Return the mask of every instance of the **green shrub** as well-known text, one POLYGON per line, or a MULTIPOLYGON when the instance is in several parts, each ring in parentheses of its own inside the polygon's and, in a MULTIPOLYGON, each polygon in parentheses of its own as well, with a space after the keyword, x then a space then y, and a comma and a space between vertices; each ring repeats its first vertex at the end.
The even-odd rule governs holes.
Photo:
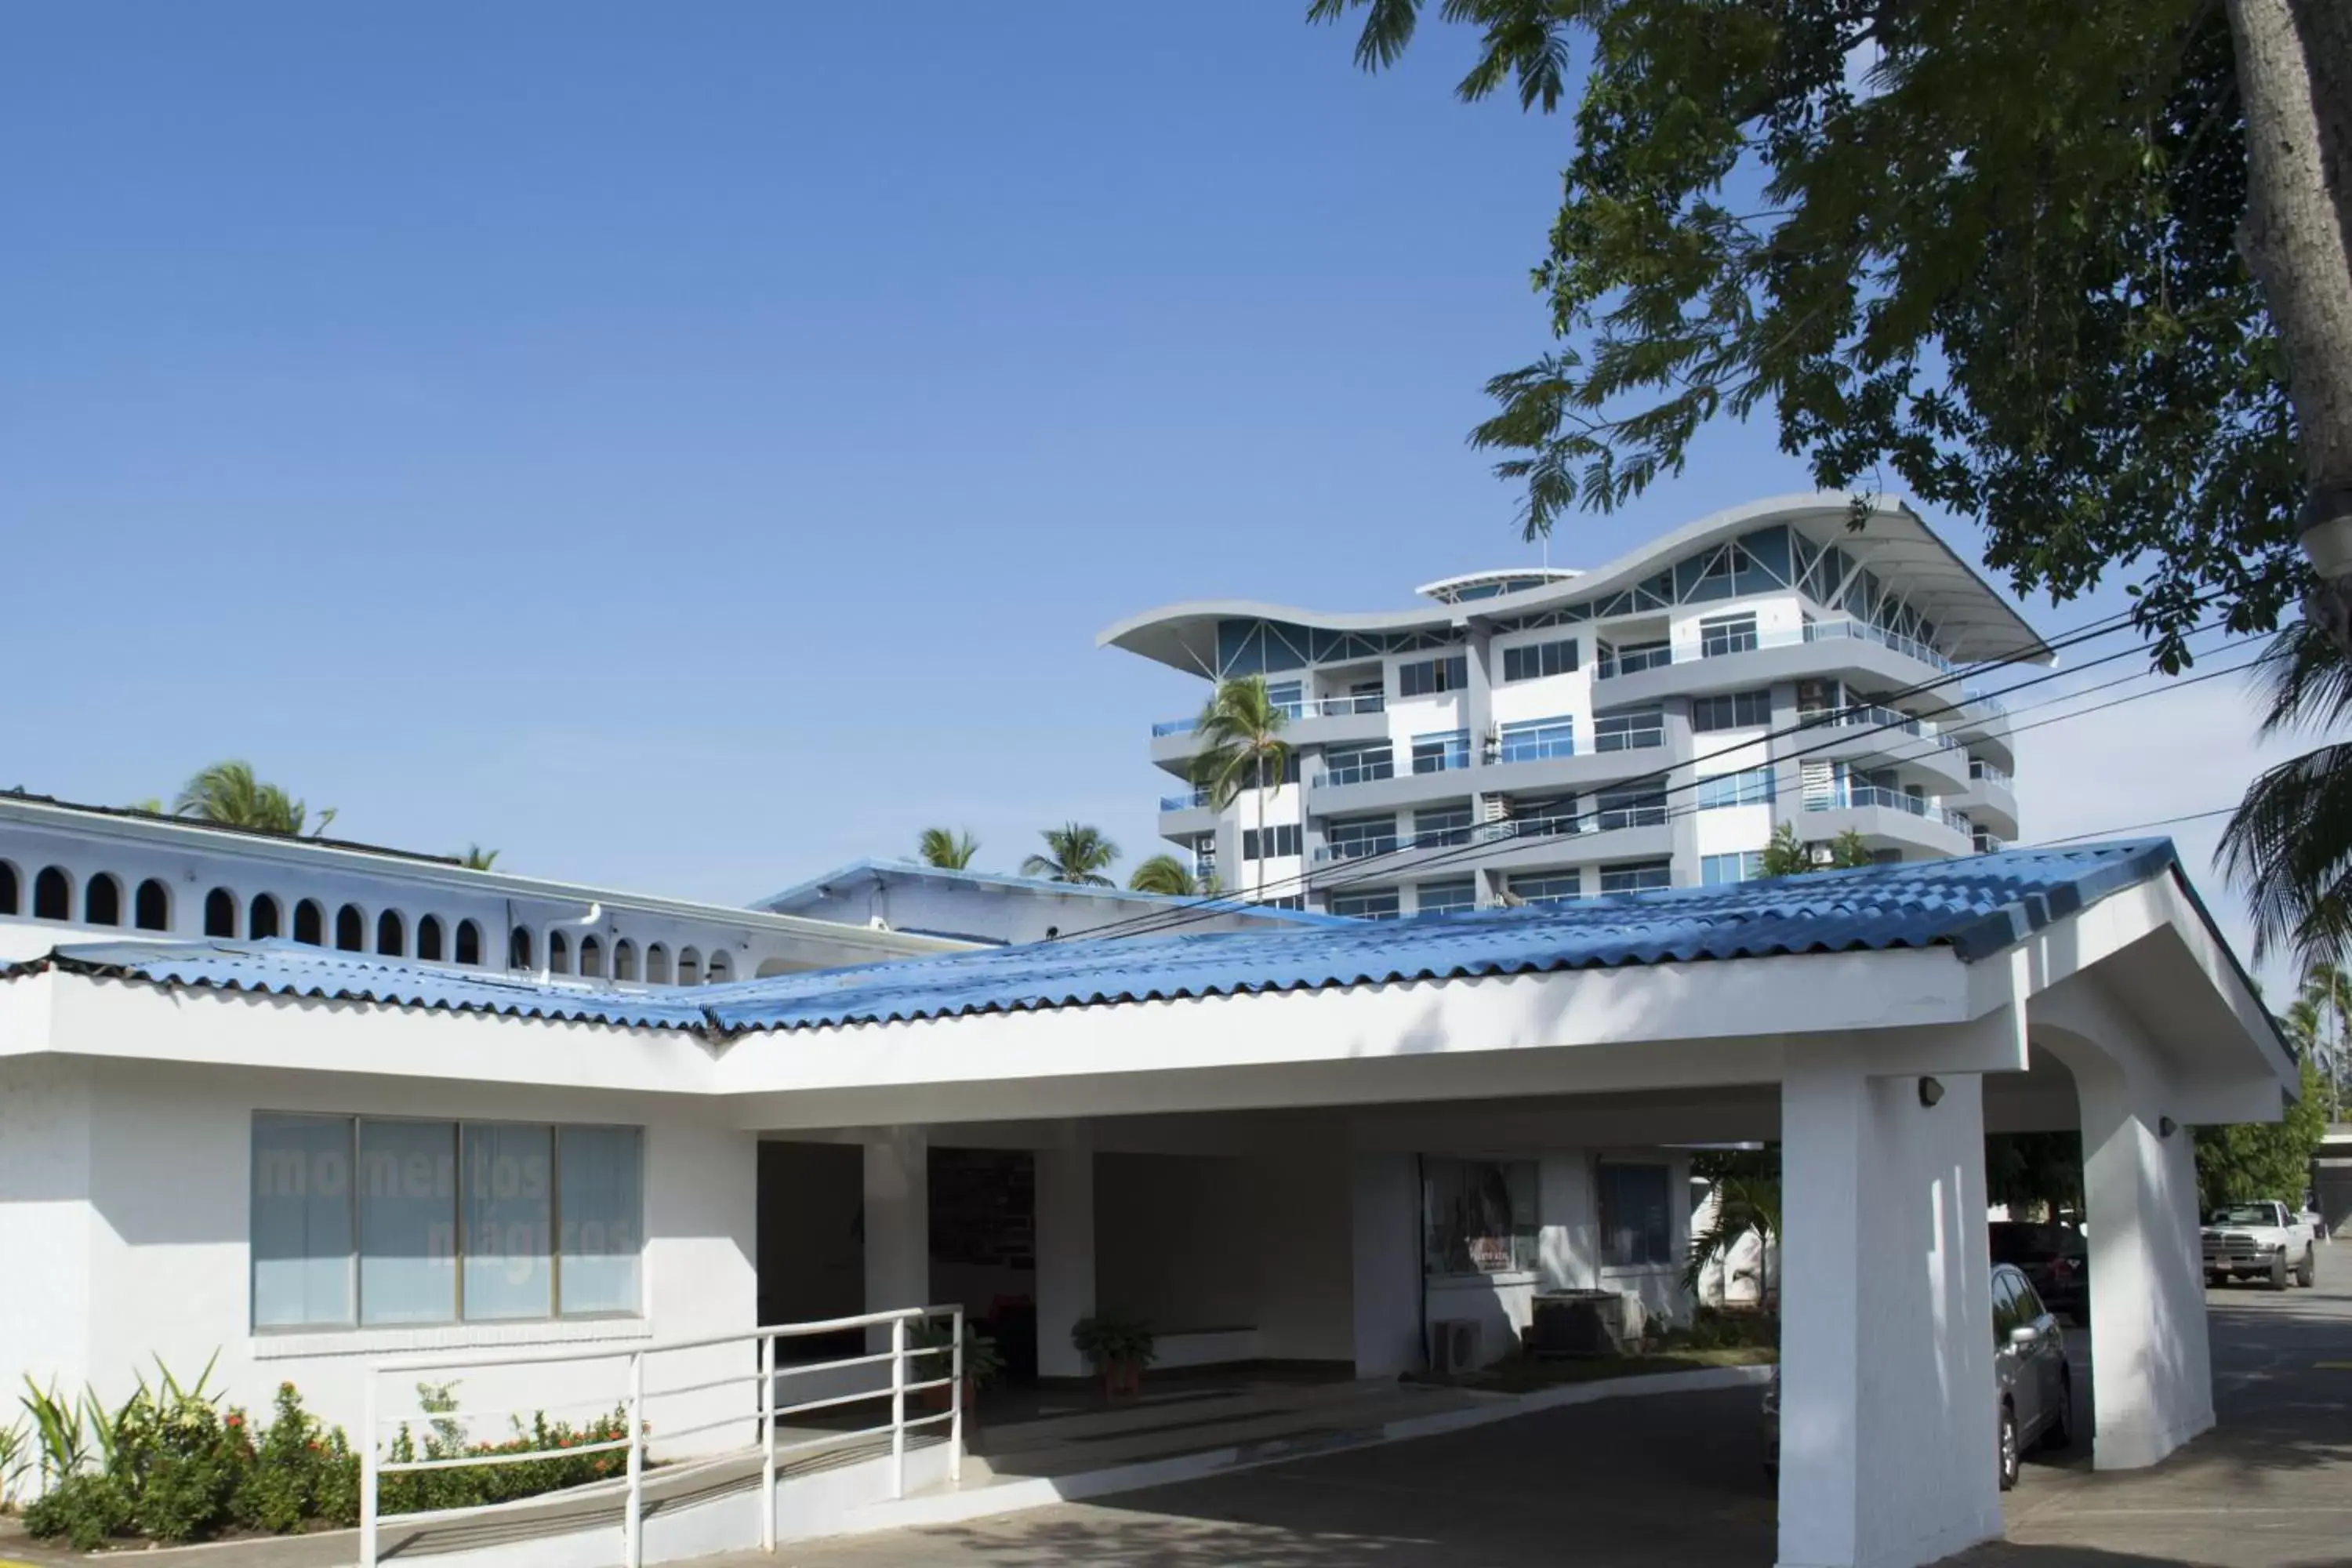
POLYGON ((66 1478, 25 1510, 24 1521, 28 1533, 38 1539, 64 1538, 76 1551, 94 1552, 131 1528, 134 1512, 131 1500, 112 1478, 100 1473, 80 1472, 66 1478))

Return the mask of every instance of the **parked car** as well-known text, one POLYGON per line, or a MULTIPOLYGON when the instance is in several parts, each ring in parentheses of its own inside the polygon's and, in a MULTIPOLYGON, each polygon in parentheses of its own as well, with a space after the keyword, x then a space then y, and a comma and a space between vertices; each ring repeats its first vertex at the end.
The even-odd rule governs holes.
POLYGON ((2079 1325, 2088 1321, 2087 1244, 2081 1231, 2068 1224, 2001 1221, 1988 1225, 1991 1262, 2014 1265, 2023 1272, 2044 1303, 2054 1312, 2079 1325))
MULTIPOLYGON (((1997 1453, 2000 1489, 2008 1490, 2017 1483, 2022 1455, 2037 1446, 2053 1450, 2069 1447, 2074 1438, 2074 1412, 2070 1369, 2065 1356, 2063 1329, 2021 1268, 2000 1263, 1992 1268, 1991 1291, 1997 1410, 1997 1453)), ((1769 1472, 1777 1474, 1779 1456, 1780 1374, 1777 1366, 1762 1399, 1769 1472)))
POLYGON ((2213 1211, 2200 1234, 2203 1267, 2210 1284, 2218 1285, 2241 1278, 2263 1278, 2273 1290, 2285 1290, 2290 1280, 2309 1289, 2315 1279, 2315 1256, 2312 1227, 2277 1200, 2263 1199, 2235 1203, 2213 1211))

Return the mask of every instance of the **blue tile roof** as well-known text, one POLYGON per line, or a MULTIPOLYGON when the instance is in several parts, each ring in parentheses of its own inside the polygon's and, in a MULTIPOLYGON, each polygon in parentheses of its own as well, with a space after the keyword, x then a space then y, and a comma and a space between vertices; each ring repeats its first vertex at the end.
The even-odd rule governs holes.
POLYGON ((2179 860, 2169 839, 2148 839, 1874 867, 1742 884, 1601 897, 1560 904, 1374 921, 1309 931, 1265 931, 1052 942, 770 978, 705 992, 705 1002, 730 1033, 1245 993, 1793 953, 1951 946, 1964 962, 1984 957, 2117 890, 2172 871, 2179 860))
POLYGON ((150 940, 63 944, 47 957, 0 967, 0 980, 47 968, 102 977, 133 979, 162 984, 637 1026, 707 1029, 712 1021, 699 1004, 702 992, 682 990, 628 991, 541 984, 496 972, 449 967, 321 949, 282 941, 179 941, 150 940))
POLYGON ((335 952, 288 943, 130 942, 68 945, 13 973, 41 967, 181 984, 729 1034, 1196 996, 1782 954, 1949 946, 1964 963, 1989 956, 2120 889, 2178 871, 2170 840, 2148 839, 1875 867, 1737 885, 1612 896, 1564 904, 1313 927, 1039 943, 678 990, 588 989, 335 952))

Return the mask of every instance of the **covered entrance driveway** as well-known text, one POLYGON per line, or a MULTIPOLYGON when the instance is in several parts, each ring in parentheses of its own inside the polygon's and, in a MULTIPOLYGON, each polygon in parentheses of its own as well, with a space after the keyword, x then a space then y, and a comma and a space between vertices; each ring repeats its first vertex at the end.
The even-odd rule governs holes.
MULTIPOLYGON (((2162 843, 2029 853, 1380 928, 1024 950, 782 983, 735 1005, 717 1084, 763 1137, 850 1140, 860 1148, 866 1300, 922 1300, 930 1282, 929 1149, 991 1139, 1029 1148, 1035 1161, 1035 1337, 1041 1371, 1080 1373, 1066 1328, 1119 1286, 1123 1245, 1160 1268, 1184 1330, 1249 1331, 1261 1358, 1346 1362, 1358 1377, 1390 1377, 1427 1365, 1448 1237, 1431 1235, 1432 1160, 1534 1169, 1528 1254, 1507 1176, 1508 1270, 1481 1268, 1489 1318, 1507 1332, 1517 1285, 1601 1284, 1606 1269, 1674 1268, 1675 1145, 1778 1135, 1784 1166, 1782 1461, 1777 1551, 1781 1564, 1915 1564, 1996 1536, 1994 1334, 1984 1227, 1983 1140, 1989 1124, 2033 1125, 2032 1100, 2068 1081, 2086 1150, 2098 1465, 2147 1466, 2213 1422, 2188 1125, 2276 1117, 2291 1064, 2162 843), (1240 1159, 1242 1179, 1186 1188, 1194 1229, 1122 1204, 1108 1157, 1240 1159), (1654 1263, 1637 1185, 1605 1176, 1627 1154, 1668 1163, 1668 1247, 1654 1263), (1200 1321, 1222 1277, 1182 1247, 1221 1237, 1248 1289, 1248 1322, 1200 1321), (2041 1053, 2064 1064, 2065 1076, 2028 1071, 2041 1053)), ((1164 1200, 1168 1174, 1138 1186, 1164 1200)))

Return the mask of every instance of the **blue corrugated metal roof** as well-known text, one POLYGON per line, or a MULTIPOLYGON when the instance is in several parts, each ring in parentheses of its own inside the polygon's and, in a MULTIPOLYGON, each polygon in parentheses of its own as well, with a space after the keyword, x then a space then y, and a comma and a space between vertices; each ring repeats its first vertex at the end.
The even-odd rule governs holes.
MULTIPOLYGON (((894 877, 978 889, 1108 900, 1140 906, 1142 911, 1215 909, 1268 922, 1321 926, 1352 923, 1349 918, 1259 904, 1234 896, 1217 900, 1143 892, 1114 887, 1097 887, 990 871, 940 868, 919 862, 872 858, 858 860, 755 901, 751 908, 775 913, 796 913, 827 892, 894 877)), ((966 936, 960 940, 990 940, 966 936)))
POLYGON ((0 970, 0 979, 49 966, 70 973, 147 981, 154 984, 639 1026, 705 1029, 711 1024, 696 990, 623 991, 548 984, 492 973, 319 949, 285 941, 144 941, 61 944, 49 956, 0 970))
POLYGON ((1866 868, 1728 886, 1611 896, 1562 904, 1347 925, 1305 931, 1266 931, 1045 943, 740 983, 704 997, 729 1031, 779 1029, 1253 992, 1790 953, 1950 945, 1964 961, 1988 955, 2116 890, 2170 871, 2178 858, 2167 838, 1866 868))
POLYGON ((2150 839, 1868 868, 1728 886, 1612 896, 1564 904, 1318 927, 1041 943, 677 990, 593 990, 334 952, 289 943, 131 942, 68 945, 32 965, 176 984, 729 1033, 1343 985, 1784 954, 1950 946, 1964 962, 1987 957, 2120 889, 2173 872, 2179 861, 2169 839, 2150 839))

